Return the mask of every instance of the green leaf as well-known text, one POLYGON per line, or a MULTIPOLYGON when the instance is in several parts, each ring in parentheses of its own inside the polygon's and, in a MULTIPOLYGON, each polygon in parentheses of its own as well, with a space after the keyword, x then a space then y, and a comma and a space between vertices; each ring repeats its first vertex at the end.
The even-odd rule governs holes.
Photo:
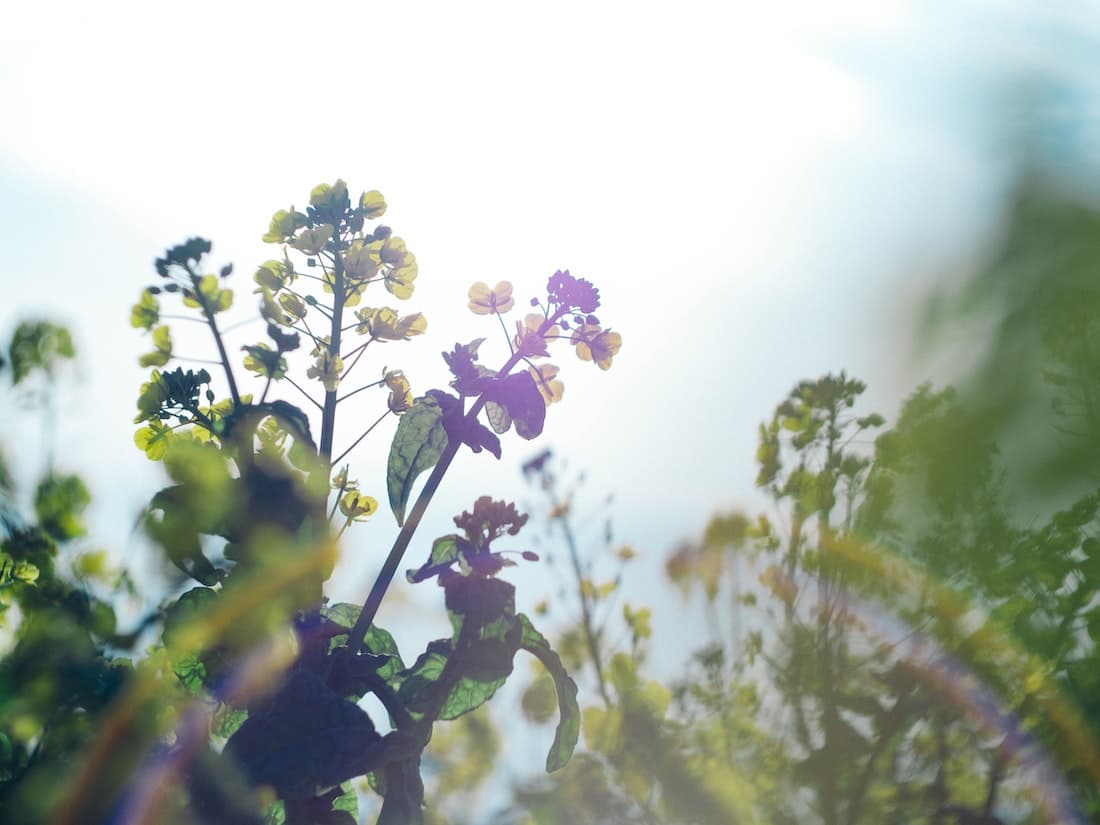
POLYGON ((214 714, 211 725, 211 733, 215 736, 226 738, 232 736, 248 717, 248 710, 240 710, 224 703, 219 705, 214 714))
POLYGON ((448 695, 440 710, 438 718, 444 720, 452 720, 479 707, 491 698, 499 688, 506 681, 507 675, 490 681, 483 681, 470 677, 462 677, 448 695))
POLYGON ((264 815, 264 825, 284 825, 286 820, 285 809, 285 803, 281 800, 276 800, 266 811, 264 815))
POLYGON ((185 657, 174 665, 173 670, 188 693, 196 696, 202 694, 204 682, 206 678, 206 668, 200 657, 191 655, 185 657))
POLYGON ((411 668, 405 672, 397 694, 398 700, 412 713, 421 714, 430 709, 438 681, 453 650, 452 642, 446 638, 430 642, 425 652, 421 654, 411 668))
POLYGON ((527 616, 521 613, 516 616, 522 628, 521 647, 539 659, 553 678, 557 692, 560 719, 555 732, 555 737, 546 761, 546 772, 553 772, 565 766, 572 755, 578 741, 580 728, 580 713, 577 701, 577 686, 565 669, 558 654, 551 648, 548 642, 534 627, 527 616))
POLYGON ((404 523, 405 509, 411 494, 412 485, 420 474, 434 466, 446 448, 448 441, 443 422, 443 413, 437 401, 430 397, 416 398, 413 405, 401 418, 390 449, 387 471, 387 486, 390 505, 399 526, 404 523))
MULTIPOLYGON (((378 668, 377 673, 384 681, 392 682, 397 675, 405 669, 397 644, 389 632, 372 624, 365 634, 363 645, 365 651, 370 654, 390 657, 390 661, 378 668)), ((353 627, 362 609, 358 604, 338 603, 321 609, 321 614, 328 620, 349 630, 353 627)), ((345 643, 347 636, 335 636, 333 642, 338 646, 345 643)))
POLYGON ((332 804, 332 811, 343 811, 349 813, 357 822, 359 813, 358 796, 352 784, 350 782, 340 785, 341 794, 332 804))

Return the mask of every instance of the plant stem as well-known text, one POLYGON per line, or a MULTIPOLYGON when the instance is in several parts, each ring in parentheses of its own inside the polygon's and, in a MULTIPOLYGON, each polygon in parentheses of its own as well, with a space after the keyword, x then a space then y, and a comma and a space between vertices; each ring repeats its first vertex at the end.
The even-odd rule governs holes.
POLYGON ((240 396, 231 365, 212 311, 208 303, 207 298, 200 290, 199 285, 200 277, 192 273, 192 282, 194 286, 194 294, 199 301, 214 339, 223 366, 226 374, 231 396, 235 405, 240 406, 240 396))
MULTIPOLYGON (((599 692, 607 707, 611 708, 612 702, 608 691, 601 660, 597 635, 593 624, 591 606, 585 593, 583 572, 581 567, 576 539, 567 518, 563 516, 559 521, 568 550, 572 567, 576 578, 581 602, 583 627, 586 644, 596 673, 599 692)), ((552 496, 553 506, 556 511, 562 504, 556 500, 556 496, 552 496)))
MULTIPOLYGON (((405 552, 432 498, 460 447, 462 442, 450 440, 432 471, 399 533, 369 593, 359 616, 349 635, 348 646, 350 655, 355 655, 362 646, 364 636, 372 624, 384 596, 390 585, 405 552)), ((481 395, 465 415, 467 421, 474 421, 486 403, 485 395, 481 395)), ((506 376, 522 357, 520 353, 514 353, 497 373, 497 378, 506 376)), ((552 319, 548 318, 540 327, 539 332, 544 333, 557 321, 557 315, 552 319)))
MULTIPOLYGON (((339 235, 334 241, 333 266, 333 289, 334 301, 331 319, 331 332, 328 350, 332 357, 339 356, 340 346, 342 313, 345 297, 343 262, 339 250, 339 235)), ((331 459, 337 399, 336 387, 330 391, 326 391, 322 414, 322 428, 319 449, 320 456, 331 467, 331 459)))

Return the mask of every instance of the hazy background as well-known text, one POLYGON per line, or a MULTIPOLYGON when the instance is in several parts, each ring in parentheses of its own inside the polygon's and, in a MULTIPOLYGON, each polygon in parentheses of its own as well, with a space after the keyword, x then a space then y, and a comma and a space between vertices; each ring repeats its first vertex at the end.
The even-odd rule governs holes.
MULTIPOLYGON (((1100 17, 1089 2, 832 2, 830 3, 553 3, 241 4, 237 10, 211 4, 23 4, 7 11, 0 39, 0 239, 4 253, 0 333, 25 316, 46 316, 74 327, 81 373, 62 394, 55 438, 68 469, 84 474, 96 497, 89 539, 139 561, 132 520, 163 476, 130 441, 144 339, 128 326, 129 307, 153 277, 152 258, 196 233, 214 240, 214 262, 235 261, 236 318, 252 314, 251 271, 279 250, 259 242, 273 211, 306 202, 311 186, 343 177, 353 192, 379 188, 390 205, 385 219, 417 255, 421 277, 403 311, 424 311, 430 328, 422 339, 375 352, 362 376, 386 366, 404 368, 418 393, 448 380, 439 351, 485 334, 491 364, 504 349, 496 323, 464 309, 471 282, 512 280, 520 311, 556 268, 569 268, 602 289, 601 320, 623 334, 623 348, 607 374, 563 351, 555 356, 567 389, 537 446, 506 436, 504 461, 464 453, 448 475, 408 564, 479 494, 522 498, 519 463, 545 444, 585 471, 593 510, 612 492, 616 537, 644 553, 626 592, 656 604, 657 663, 676 661, 678 608, 655 582, 662 556, 719 509, 751 502, 756 426, 798 380, 841 369, 868 382, 867 407, 888 415, 920 379, 950 375, 952 360, 913 360, 914 313, 929 282, 949 280, 982 255, 1025 139, 1048 138, 1051 157, 1073 157, 1076 170, 1100 163, 1097 107, 1100 17)), ((337 599, 360 600, 397 528, 386 513, 352 533, 332 591, 337 599)), ((6 406, 4 439, 30 478, 45 434, 6 406)), ((361 453, 357 476, 382 501, 391 419, 361 453)), ((521 610, 546 594, 544 572, 531 565, 516 575, 521 610)), ((261 326, 235 332, 231 347, 256 341, 261 326)), ((364 403, 364 420, 383 403, 381 393, 364 403)), ((199 338, 180 354, 207 355, 199 338)))

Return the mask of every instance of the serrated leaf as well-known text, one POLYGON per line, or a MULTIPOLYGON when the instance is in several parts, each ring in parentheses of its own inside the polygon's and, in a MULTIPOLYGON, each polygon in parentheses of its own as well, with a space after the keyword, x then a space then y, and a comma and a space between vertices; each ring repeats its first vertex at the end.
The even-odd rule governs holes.
POLYGON ((555 731, 555 736, 546 761, 546 772, 552 772, 566 766, 578 742, 580 727, 580 712, 577 700, 577 686, 565 669, 558 654, 551 648, 548 642, 534 627, 527 616, 521 613, 516 616, 522 629, 521 648, 538 658, 546 668, 554 682, 557 694, 560 719, 555 731))
POLYGON ((387 467, 387 488, 390 506, 399 525, 403 524, 407 505, 414 482, 420 474, 434 466, 446 448, 449 440, 443 423, 443 412, 436 400, 430 397, 415 398, 413 406, 401 416, 391 447, 387 467))

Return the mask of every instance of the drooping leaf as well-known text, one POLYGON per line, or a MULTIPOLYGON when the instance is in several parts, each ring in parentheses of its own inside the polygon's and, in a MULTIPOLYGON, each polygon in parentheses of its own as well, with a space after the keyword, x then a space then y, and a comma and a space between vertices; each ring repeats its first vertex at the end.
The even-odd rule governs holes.
POLYGON ((546 770, 552 772, 565 766, 572 755, 578 741, 580 728, 580 712, 577 700, 577 686, 565 669, 558 654, 551 648, 548 642, 534 627, 527 616, 523 613, 516 615, 522 629, 521 647, 540 660, 552 677, 557 691, 560 718, 555 733, 555 737, 547 757, 546 770))
POLYGON ((416 398, 412 407, 402 415, 390 449, 387 470, 387 487, 390 506, 399 525, 403 525, 407 503, 410 497, 413 483, 420 474, 434 466, 448 445, 448 436, 443 424, 443 412, 437 400, 430 396, 416 398))

